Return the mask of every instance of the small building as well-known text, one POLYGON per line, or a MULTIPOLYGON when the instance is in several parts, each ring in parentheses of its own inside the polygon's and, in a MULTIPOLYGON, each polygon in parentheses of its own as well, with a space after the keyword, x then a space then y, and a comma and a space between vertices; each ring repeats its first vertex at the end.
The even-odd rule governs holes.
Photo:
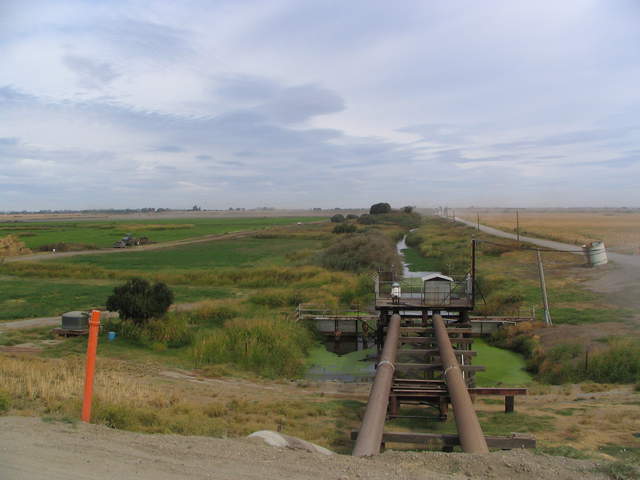
POLYGON ((421 278, 423 284, 422 288, 423 302, 426 305, 449 305, 451 302, 451 295, 453 280, 451 277, 438 273, 431 273, 421 278))

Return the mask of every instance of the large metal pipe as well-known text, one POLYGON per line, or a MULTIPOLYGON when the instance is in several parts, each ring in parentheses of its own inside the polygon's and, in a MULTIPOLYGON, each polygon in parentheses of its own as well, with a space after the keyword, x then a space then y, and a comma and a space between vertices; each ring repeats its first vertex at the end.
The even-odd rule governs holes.
POLYGON ((370 456, 379 454, 382 440, 390 393, 393 381, 400 331, 401 318, 399 314, 393 314, 390 319, 384 345, 380 359, 378 363, 375 378, 370 393, 366 410, 353 452, 353 456, 370 456))
POLYGON ((455 420, 461 445, 464 452, 471 453, 488 453, 488 447, 465 383, 462 371, 452 347, 444 321, 440 315, 436 314, 433 317, 433 324, 442 362, 443 374, 449 393, 454 412, 455 420))

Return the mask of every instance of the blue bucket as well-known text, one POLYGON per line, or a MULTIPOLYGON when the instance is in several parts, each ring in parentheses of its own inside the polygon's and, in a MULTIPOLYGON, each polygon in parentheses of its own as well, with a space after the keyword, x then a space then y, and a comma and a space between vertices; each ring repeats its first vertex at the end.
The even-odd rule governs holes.
POLYGON ((108 333, 108 340, 111 341, 115 340, 116 336, 117 336, 116 332, 111 331, 109 332, 108 333))

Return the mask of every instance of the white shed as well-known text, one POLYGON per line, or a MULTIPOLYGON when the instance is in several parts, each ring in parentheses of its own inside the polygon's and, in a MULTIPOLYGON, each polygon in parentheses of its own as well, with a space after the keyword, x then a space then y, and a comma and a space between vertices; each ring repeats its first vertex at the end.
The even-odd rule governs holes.
POLYGON ((451 291, 453 282, 452 278, 440 273, 432 273, 425 276, 421 277, 423 284, 423 292, 424 304, 429 305, 446 305, 451 303, 451 291))

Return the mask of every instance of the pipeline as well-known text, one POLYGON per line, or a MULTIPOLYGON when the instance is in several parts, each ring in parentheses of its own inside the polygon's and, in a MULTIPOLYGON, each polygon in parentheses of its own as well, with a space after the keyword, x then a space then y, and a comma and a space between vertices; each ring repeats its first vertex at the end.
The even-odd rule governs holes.
POLYGON ((399 314, 393 314, 389 322, 385 341, 380 360, 377 365, 376 375, 370 393, 366 410, 353 452, 353 456, 370 456, 379 454, 382 440, 386 416, 395 369, 395 364, 399 340, 401 319, 399 314))
POLYGON ((461 446, 465 453, 488 453, 488 447, 468 392, 460 366, 454 353, 444 321, 440 315, 433 314, 433 325, 438 345, 443 368, 443 376, 446 382, 454 412, 455 420, 461 446))

